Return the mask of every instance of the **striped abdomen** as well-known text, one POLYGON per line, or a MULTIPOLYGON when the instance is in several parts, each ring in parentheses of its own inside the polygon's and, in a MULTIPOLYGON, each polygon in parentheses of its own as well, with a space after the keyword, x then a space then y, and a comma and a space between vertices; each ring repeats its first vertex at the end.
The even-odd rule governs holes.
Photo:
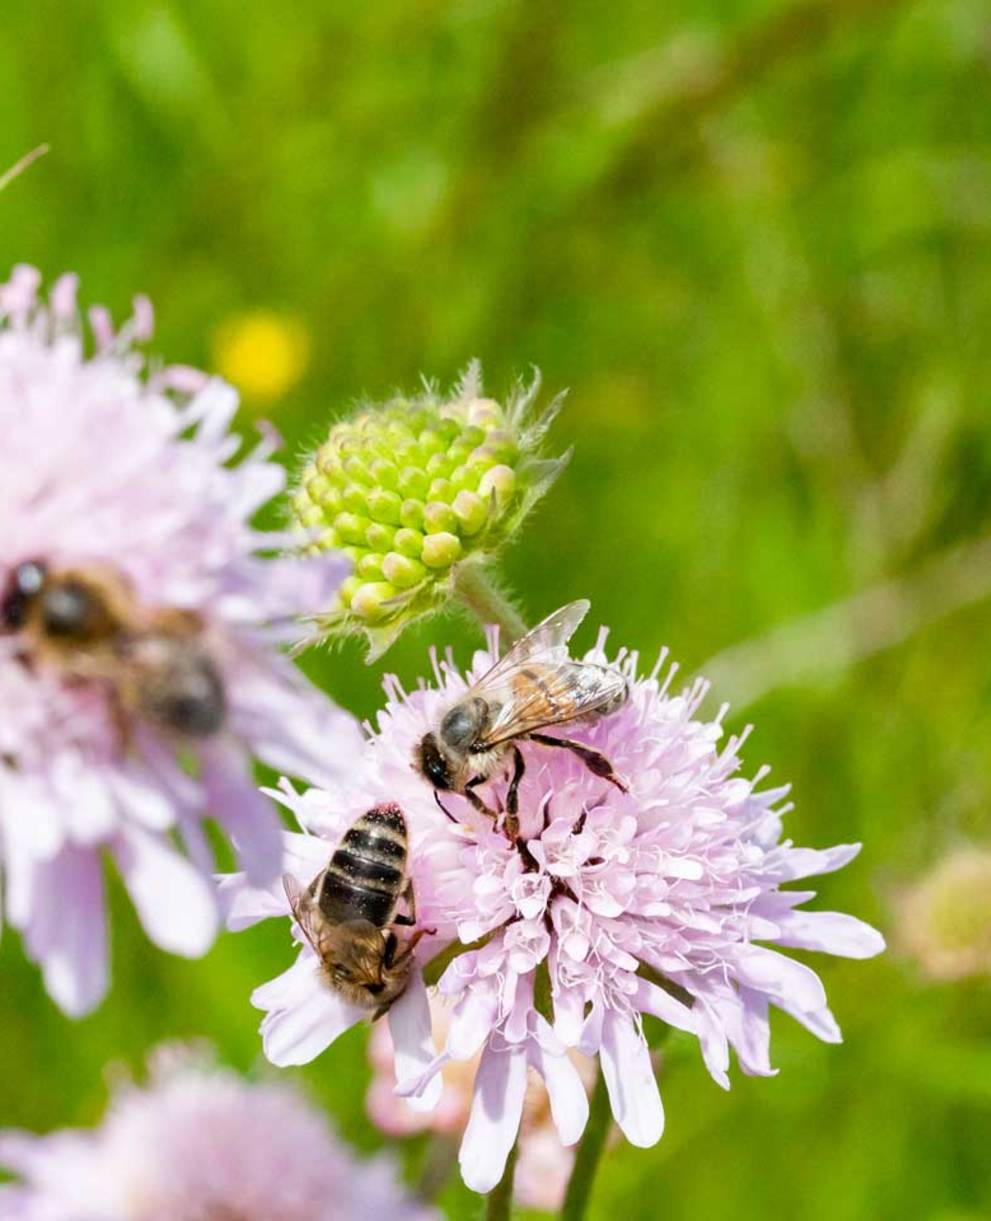
POLYGON ((324 872, 318 900, 323 915, 334 924, 355 919, 364 919, 381 928, 389 923, 406 885, 406 868, 408 848, 406 824, 400 807, 391 803, 375 807, 362 816, 348 829, 324 872))

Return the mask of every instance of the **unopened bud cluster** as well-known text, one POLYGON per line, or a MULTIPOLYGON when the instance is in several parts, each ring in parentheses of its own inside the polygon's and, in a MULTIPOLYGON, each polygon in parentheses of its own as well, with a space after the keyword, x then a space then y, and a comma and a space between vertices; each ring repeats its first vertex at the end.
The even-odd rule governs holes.
POLYGON ((477 367, 472 366, 453 396, 446 400, 431 392, 364 408, 336 425, 305 467, 291 503, 296 523, 310 534, 313 550, 341 549, 355 565, 332 607, 318 620, 322 635, 361 631, 369 635, 372 657, 381 653, 413 618, 437 609, 450 596, 458 564, 483 561, 506 541, 567 460, 543 460, 536 453, 558 404, 533 419, 532 409, 537 383, 519 391, 505 406, 482 396, 477 367))

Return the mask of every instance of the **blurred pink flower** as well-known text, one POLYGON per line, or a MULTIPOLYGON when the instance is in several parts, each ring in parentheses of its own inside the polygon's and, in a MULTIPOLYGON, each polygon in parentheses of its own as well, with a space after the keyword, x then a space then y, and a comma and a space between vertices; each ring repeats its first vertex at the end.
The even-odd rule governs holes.
POLYGON ((16 628, 0 632, 0 842, 7 917, 23 934, 27 954, 41 965, 50 995, 70 1014, 82 1014, 99 1002, 108 985, 101 857, 106 850, 118 867, 148 935, 163 949, 190 957, 204 953, 214 939, 219 917, 203 817, 213 815, 232 837, 244 868, 258 881, 273 880, 282 869, 278 818, 252 782, 252 755, 281 770, 318 780, 332 778, 361 737, 351 718, 329 705, 278 650, 293 617, 318 609, 343 576, 342 561, 264 558, 285 539, 252 528, 250 518, 284 485, 284 469, 269 459, 276 443, 267 436, 253 453, 231 465, 242 443, 230 427, 238 403, 233 389, 187 368, 159 368, 147 375, 133 344, 151 334, 151 306, 139 298, 132 319, 116 334, 104 310, 91 310, 92 356, 76 309, 74 276, 58 280, 46 305, 38 298, 39 273, 22 265, 0 291, 0 597, 18 565, 36 559, 52 567, 103 564, 127 580, 144 606, 188 609, 198 616, 224 688, 226 716, 220 733, 178 744, 142 718, 130 725, 125 748, 104 685, 64 680, 55 668, 26 661, 16 628))
MULTIPOLYGON (((416 743, 498 656, 494 638, 464 678, 449 660, 435 665, 435 685, 406 694, 394 678, 386 680, 387 703, 345 782, 300 794, 284 783, 282 798, 313 836, 291 836, 302 879, 313 877, 346 827, 363 811, 383 800, 397 801, 407 814, 419 922, 438 931, 420 944, 422 962, 454 941, 466 947, 445 969, 438 987, 454 1008, 442 1051, 429 1057, 427 1001, 418 999, 417 1047, 396 1040, 398 1091, 424 1110, 437 1103, 443 1066, 481 1056, 460 1159, 465 1183, 483 1193, 498 1183, 520 1124, 530 1067, 544 1079, 558 1136, 566 1146, 578 1140, 588 1116, 587 1096, 567 1049, 599 1057, 615 1119, 630 1143, 647 1147, 660 1139, 665 1118, 640 1019, 645 1013, 696 1037, 711 1076, 727 1089, 730 1046, 747 1074, 770 1075, 768 1010, 774 1004, 826 1042, 841 1039, 821 982, 810 968, 756 942, 863 958, 879 953, 884 943, 878 932, 850 915, 799 910, 815 892, 780 890, 782 883, 839 869, 858 853, 859 844, 807 850, 781 840, 784 788, 756 791, 765 768, 752 781, 737 776, 743 734, 718 747, 725 707, 712 722, 696 716, 708 686, 700 680, 677 696, 669 693, 674 668, 660 681, 662 659, 646 677, 638 677, 638 656, 623 650, 614 660, 629 680, 631 698, 618 712, 575 732, 609 759, 630 787, 626 794, 595 775, 570 752, 523 742, 526 771, 520 790, 521 837, 516 845, 464 799, 444 794, 453 822, 438 808, 432 789, 410 766, 416 743), (539 972, 549 981, 554 1021, 547 1021, 533 1001, 539 972)), ((254 1003, 268 1011, 262 1025, 266 1054, 276 1063, 300 1063, 316 1055, 360 1016, 322 988, 306 946, 292 969, 255 992, 254 1003)), ((227 879, 231 928, 288 912, 285 898, 227 879)), ((505 776, 481 788, 491 806, 504 802, 505 776)), ((604 632, 585 660, 607 664, 604 632)))
MULTIPOLYGON (((415 1110, 395 1094, 395 1068, 392 1042, 386 1027, 380 1024, 373 1027, 368 1050, 374 1073, 366 1097, 366 1108, 372 1121, 386 1134, 399 1137, 426 1130, 452 1137, 461 1137, 470 1116, 475 1075, 480 1057, 447 1063, 442 1071, 443 1089, 436 1108, 429 1112, 415 1110)), ((574 1159, 573 1151, 562 1145, 552 1121, 547 1091, 534 1073, 527 1084, 514 1183, 514 1198, 520 1206, 552 1211, 560 1210, 574 1159)), ((435 1000, 431 1006, 434 1037, 445 1041, 450 1028, 450 1010, 435 1000)), ((595 1063, 575 1051, 570 1054, 588 1092, 595 1081, 595 1063)))
POLYGON ((231 1072, 165 1049, 160 1050, 148 1088, 128 1086, 118 1091, 101 1126, 92 1130, 66 1130, 43 1136, 9 1130, 0 1134, 0 1165, 19 1175, 22 1182, 0 1186, 0 1214, 9 1221, 266 1221, 426 1221, 438 1214, 406 1197, 387 1158, 361 1162, 331 1132, 322 1114, 294 1089, 286 1085, 248 1082, 231 1072))

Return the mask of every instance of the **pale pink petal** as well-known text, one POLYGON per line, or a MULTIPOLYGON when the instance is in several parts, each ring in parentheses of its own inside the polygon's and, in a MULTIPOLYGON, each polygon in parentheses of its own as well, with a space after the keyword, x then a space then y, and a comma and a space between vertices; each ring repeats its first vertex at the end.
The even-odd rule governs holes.
POLYGON ((105 779, 117 802, 122 818, 132 818, 150 830, 165 831, 175 822, 175 809, 168 796, 161 791, 151 776, 132 765, 128 765, 106 770, 105 779))
MULTIPOLYGON (((417 1079, 432 1062, 436 1054, 432 1033, 431 1015, 425 987, 418 969, 412 975, 405 992, 389 1011, 388 1020, 394 1047, 395 1078, 399 1087, 411 1080, 417 1079)), ((418 1111, 429 1111, 435 1108, 443 1091, 443 1081, 438 1073, 420 1094, 407 1097, 407 1105, 418 1111)))
POLYGON ((769 1056, 770 1028, 768 1018, 769 1002, 765 994, 741 987, 738 992, 721 986, 709 994, 709 1002, 722 1023, 730 1044, 736 1052, 743 1071, 752 1076, 775 1076, 778 1070, 771 1067, 769 1056))
POLYGON ((199 957, 208 950, 215 937, 219 922, 218 904, 214 890, 209 881, 165 841, 137 826, 126 828, 114 845, 113 852, 138 915, 149 937, 164 950, 187 957, 199 957))
POLYGON ((454 1010, 446 1044, 446 1049, 452 1059, 469 1060, 478 1052, 491 1031, 498 1012, 498 997, 490 990, 473 990, 466 994, 465 998, 454 1010))
POLYGON ((549 1054, 536 1039, 530 1041, 527 1048, 529 1061, 541 1076, 547 1089, 553 1120, 561 1143, 566 1146, 574 1145, 581 1136, 587 1122, 589 1110, 588 1098, 582 1079, 567 1053, 549 1054))
POLYGON ((609 1011, 604 1018, 600 1059, 614 1117, 630 1143, 639 1147, 650 1147, 660 1139, 664 1126, 664 1112, 648 1049, 645 1041, 628 1016, 609 1011))
POLYGON ((712 1079, 725 1090, 731 1089, 728 1074, 730 1059, 727 1035, 716 1013, 705 996, 697 994, 693 1012, 697 1027, 697 1032, 704 1063, 712 1079))
POLYGON ((211 811, 229 832, 249 880, 255 886, 266 886, 279 879, 283 870, 281 825, 273 807, 259 792, 250 773, 250 762, 243 751, 227 745, 213 745, 201 751, 202 779, 211 811))
POLYGON ((315 955, 304 951, 290 969, 252 993, 252 1005, 269 1010, 261 1024, 264 1052, 270 1062, 279 1067, 306 1064, 321 1053, 342 1033, 358 1022, 367 1012, 349 1004, 323 983, 317 972, 315 955))
POLYGON ((103 894, 102 865, 100 859, 84 849, 66 848, 53 860, 37 866, 34 891, 35 909, 26 932, 27 949, 31 957, 41 962, 46 986, 52 997, 69 1016, 78 1017, 90 1011, 105 995, 107 984, 107 940, 103 894))
POLYGON ((462 1177, 469 1188, 482 1194, 490 1191, 501 1179, 509 1152, 515 1140, 519 1127, 527 1081, 527 1055, 521 1047, 495 1049, 490 1045, 484 1050, 477 1072, 471 1111, 459 1155, 462 1177))
POLYGON ((218 896, 226 928, 231 931, 240 931, 254 925, 267 918, 288 916, 288 902, 282 889, 281 882, 271 888, 257 888, 249 885, 245 873, 222 875, 217 882, 218 896))
POLYGON ((780 882, 827 874, 841 869, 858 855, 862 847, 860 843, 855 844, 839 845, 823 850, 818 850, 803 848, 788 848, 783 851, 778 861, 768 869, 768 874, 780 882))
POLYGON ((635 1000, 638 1011, 651 1014, 674 1028, 690 1033, 696 1033, 697 1022, 690 1008, 659 986, 645 979, 638 979, 635 1000))
POLYGON ((885 940, 879 932, 864 922, 849 914, 819 911, 791 911, 777 920, 782 933, 774 940, 780 945, 824 952, 855 959, 866 959, 881 953, 885 947, 885 940))
POLYGON ((774 1004, 788 1014, 823 1042, 834 1044, 842 1043, 842 1033, 831 1011, 825 1006, 815 1011, 803 1011, 786 999, 775 999, 774 1004))
POLYGON ((746 985, 766 993, 774 1000, 785 998, 806 1012, 818 1010, 826 1005, 825 991, 819 976, 807 966, 774 951, 758 946, 750 945, 733 948, 732 958, 738 978, 746 985))

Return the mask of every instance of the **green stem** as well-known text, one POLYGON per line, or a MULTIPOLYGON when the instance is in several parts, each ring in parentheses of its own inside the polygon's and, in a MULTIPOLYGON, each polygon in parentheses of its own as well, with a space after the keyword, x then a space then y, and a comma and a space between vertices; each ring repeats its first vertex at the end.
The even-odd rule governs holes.
POLYGON ((417 1185, 417 1197, 424 1202, 433 1202, 441 1193, 458 1159, 458 1142, 448 1134, 435 1134, 429 1140, 417 1185))
POLYGON ((611 1128, 611 1109, 604 1076, 599 1069, 590 1104, 589 1118, 578 1146, 561 1213, 561 1221, 581 1221, 585 1216, 597 1168, 611 1128))
POLYGON ((500 1181, 487 1196, 485 1216, 486 1221, 509 1221, 511 1214, 514 1174, 518 1153, 518 1139, 513 1145, 508 1156, 503 1176, 500 1181))
POLYGON ((495 586, 482 567, 476 563, 465 563, 456 567, 454 587, 456 594, 461 601, 478 619, 483 627, 492 624, 499 626, 502 646, 507 647, 524 635, 527 629, 524 621, 509 601, 495 586))

